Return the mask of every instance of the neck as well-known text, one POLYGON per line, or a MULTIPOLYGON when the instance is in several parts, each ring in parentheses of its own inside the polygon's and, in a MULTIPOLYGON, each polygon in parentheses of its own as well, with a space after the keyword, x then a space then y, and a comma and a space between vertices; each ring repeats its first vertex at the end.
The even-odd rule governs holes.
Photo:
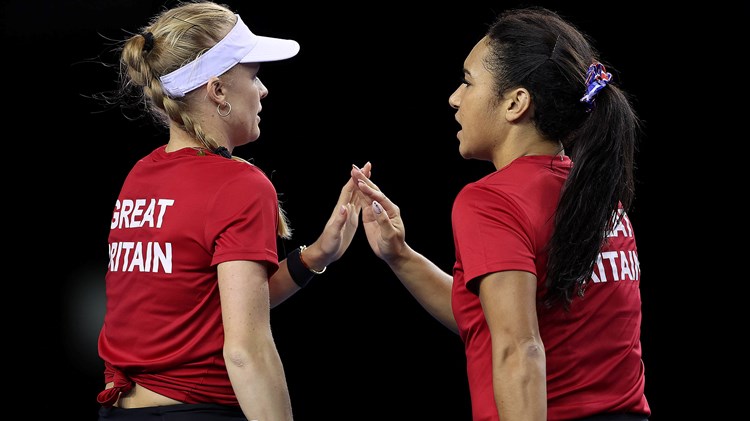
POLYGON ((203 143, 180 127, 173 123, 170 126, 170 134, 168 143, 166 147, 166 152, 173 152, 180 149, 187 148, 197 148, 210 150, 211 148, 203 143))
POLYGON ((536 139, 530 142, 506 143, 509 147, 497 152, 493 160, 494 165, 496 169, 502 168, 514 160, 523 156, 546 155, 554 156, 559 155, 560 157, 565 156, 564 150, 561 142, 552 142, 540 139, 536 139))

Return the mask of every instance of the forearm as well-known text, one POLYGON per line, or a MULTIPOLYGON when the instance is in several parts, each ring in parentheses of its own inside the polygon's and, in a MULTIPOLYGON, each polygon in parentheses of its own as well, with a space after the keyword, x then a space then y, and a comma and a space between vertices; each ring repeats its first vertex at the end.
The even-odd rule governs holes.
POLYGON ((268 420, 292 420, 292 415, 290 401, 283 367, 274 342, 270 326, 269 285, 266 268, 257 262, 243 260, 223 262, 218 265, 219 288, 224 335, 223 354, 225 364, 232 387, 247 419, 268 420))
POLYGON ((287 265, 287 259, 283 259, 279 264, 279 267, 272 277, 269 278, 269 288, 270 304, 271 308, 283 302, 302 288, 296 284, 291 277, 287 265))
POLYGON ((440 322, 454 332, 459 332, 452 310, 451 303, 452 276, 441 269, 431 261, 406 245, 404 252, 397 258, 387 262, 393 272, 424 309, 440 322))
POLYGON ((231 351, 225 352, 225 360, 228 373, 238 400, 245 416, 251 420, 289 420, 293 419, 290 399, 282 363, 272 339, 268 339, 261 344, 256 344, 253 350, 231 351))
POLYGON ((496 404, 500 418, 504 421, 514 421, 518 420, 531 421, 542 421, 546 420, 547 411, 545 354, 541 342, 531 340, 520 343, 511 348, 501 349, 493 342, 493 385, 496 404))
MULTIPOLYGON (((290 273, 288 263, 288 257, 279 262, 279 268, 269 280, 269 291, 271 308, 283 302, 291 296, 298 292, 301 288, 293 279, 290 273)), ((317 272, 322 272, 331 262, 330 257, 321 251, 317 241, 304 250, 303 262, 304 266, 317 272)), ((307 272, 305 276, 314 276, 316 272, 307 272)))

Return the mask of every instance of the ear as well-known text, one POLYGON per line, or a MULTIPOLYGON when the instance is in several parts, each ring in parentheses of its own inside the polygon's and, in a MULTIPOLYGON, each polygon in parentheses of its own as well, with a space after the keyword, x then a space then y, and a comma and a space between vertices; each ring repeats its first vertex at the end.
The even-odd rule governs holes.
POLYGON ((532 106, 530 93, 524 88, 518 88, 511 90, 506 96, 506 101, 505 105, 506 109, 506 119, 511 122, 515 122, 517 121, 526 115, 529 114, 532 106))
POLYGON ((214 76, 209 79, 205 87, 206 91, 206 97, 217 104, 223 104, 225 101, 225 87, 222 81, 219 77, 214 76))

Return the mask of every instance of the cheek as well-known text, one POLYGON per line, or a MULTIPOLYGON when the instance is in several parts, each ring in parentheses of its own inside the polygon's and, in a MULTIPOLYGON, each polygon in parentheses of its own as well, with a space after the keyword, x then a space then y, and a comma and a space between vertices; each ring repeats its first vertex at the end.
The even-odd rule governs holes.
POLYGON ((464 134, 463 142, 466 142, 468 147, 475 151, 491 149, 496 137, 497 127, 496 115, 484 107, 476 109, 470 111, 473 111, 464 116, 462 127, 464 134))
POLYGON ((461 118, 461 124, 464 131, 470 133, 472 138, 476 137, 480 133, 484 130, 484 126, 487 119, 486 116, 486 110, 481 106, 475 103, 466 103, 460 108, 461 118))
POLYGON ((243 112, 243 117, 247 122, 248 125, 254 125, 256 121, 257 117, 259 117, 259 106, 257 101, 251 98, 247 98, 244 102, 243 107, 244 105, 243 112))

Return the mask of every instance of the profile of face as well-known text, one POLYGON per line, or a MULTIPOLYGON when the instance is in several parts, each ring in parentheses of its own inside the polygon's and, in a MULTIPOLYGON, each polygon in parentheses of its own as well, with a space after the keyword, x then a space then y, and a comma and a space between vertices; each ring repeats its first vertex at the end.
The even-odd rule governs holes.
POLYGON ((258 76, 260 64, 256 63, 240 64, 235 66, 226 73, 228 77, 228 87, 227 100, 232 104, 230 139, 234 146, 240 146, 257 140, 260 135, 260 118, 259 114, 262 108, 261 100, 268 95, 268 90, 258 76))
POLYGON ((464 159, 492 160, 492 153, 498 142, 502 139, 504 131, 507 127, 501 111, 504 101, 498 101, 494 89, 493 76, 485 66, 484 61, 490 51, 488 41, 485 36, 476 44, 468 55, 464 62, 464 74, 462 82, 449 98, 449 104, 456 109, 455 118, 462 128, 457 132, 457 137, 460 143, 459 152, 464 159))

